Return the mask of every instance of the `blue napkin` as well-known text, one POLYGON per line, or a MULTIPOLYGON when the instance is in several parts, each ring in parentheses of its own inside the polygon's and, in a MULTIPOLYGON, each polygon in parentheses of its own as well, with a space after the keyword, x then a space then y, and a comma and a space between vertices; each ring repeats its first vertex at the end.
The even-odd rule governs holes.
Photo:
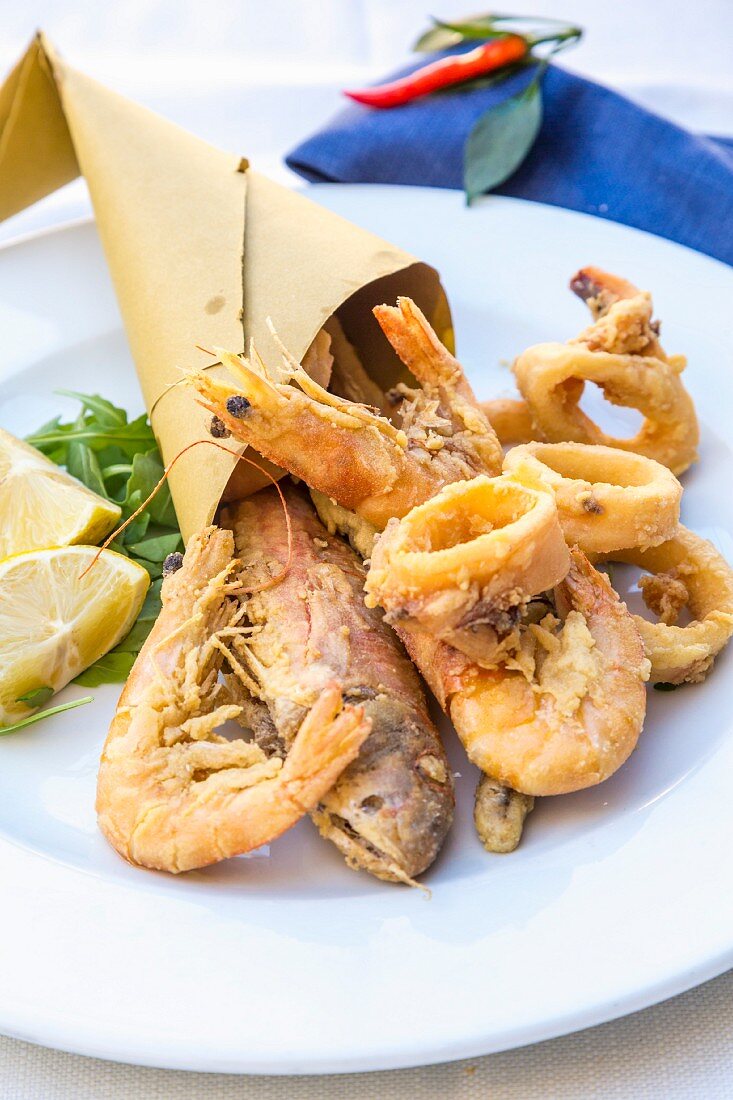
MULTIPOLYGON (((544 78, 544 121, 534 148, 515 174, 495 192, 573 209, 653 232, 733 265, 733 140, 696 135, 636 104, 616 92, 552 65, 544 78)), ((299 145, 286 159, 288 166, 310 181, 412 184, 462 189, 463 180, 463 148, 471 128, 485 110, 520 89, 532 76, 526 69, 499 86, 434 95, 388 111, 350 104, 323 129, 299 145)))

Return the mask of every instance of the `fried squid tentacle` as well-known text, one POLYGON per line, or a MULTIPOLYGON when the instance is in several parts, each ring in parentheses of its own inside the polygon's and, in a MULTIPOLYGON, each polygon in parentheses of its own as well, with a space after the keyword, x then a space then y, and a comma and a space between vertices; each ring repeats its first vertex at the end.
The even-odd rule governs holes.
POLYGON ((696 460, 699 428, 693 403, 680 378, 686 364, 684 356, 667 356, 659 340, 659 323, 652 319, 652 297, 626 280, 591 266, 579 270, 570 281, 570 289, 589 306, 593 323, 568 343, 540 343, 520 354, 512 367, 524 401, 498 400, 482 403, 483 410, 495 425, 502 443, 526 443, 533 440, 555 443, 569 441, 608 446, 644 455, 666 465, 675 474, 682 473, 696 460), (641 429, 632 439, 622 439, 608 435, 582 411, 579 404, 586 382, 595 382, 611 404, 637 409, 645 419, 641 429))
POLYGON ((477 834, 485 849, 492 853, 509 853, 516 849, 521 839, 526 818, 533 808, 535 801, 533 796, 522 794, 491 779, 488 775, 482 774, 476 787, 474 809, 474 821, 477 834))
POLYGON ((237 630, 238 603, 231 596, 233 540, 230 532, 210 527, 191 540, 181 568, 163 581, 162 610, 136 661, 122 694, 105 744, 98 777, 97 810, 101 830, 118 853, 134 864, 176 873, 210 864, 251 850, 278 837, 318 803, 347 764, 354 759, 371 726, 360 705, 343 705, 339 685, 326 681, 308 709, 303 708, 288 760, 269 759, 258 745, 244 740, 229 740, 214 731, 226 721, 238 716, 239 708, 226 702, 217 676, 222 660, 221 640, 237 630))
POLYGON ((452 776, 437 732, 428 715, 424 693, 412 666, 379 612, 366 608, 363 597, 364 570, 354 551, 321 524, 305 492, 286 482, 282 486, 290 518, 293 542, 290 567, 277 583, 269 583, 282 574, 287 555, 282 507, 275 490, 267 489, 226 510, 221 520, 234 531, 241 572, 243 621, 251 630, 231 636, 231 666, 261 710, 253 723, 256 735, 272 738, 274 730, 288 753, 303 715, 328 681, 337 680, 346 700, 359 705, 373 727, 358 756, 311 814, 320 831, 337 845, 350 865, 388 880, 409 881, 433 863, 451 824, 454 802, 452 776))

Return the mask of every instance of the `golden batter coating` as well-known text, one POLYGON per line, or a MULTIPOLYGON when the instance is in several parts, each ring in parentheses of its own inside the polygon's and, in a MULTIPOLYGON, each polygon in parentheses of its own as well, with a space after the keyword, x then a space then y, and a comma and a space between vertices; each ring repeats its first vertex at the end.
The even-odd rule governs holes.
POLYGON ((163 607, 124 688, 102 753, 97 788, 97 810, 100 828, 117 852, 132 863, 175 873, 201 867, 251 850, 276 839, 319 802, 345 767, 355 758, 371 727, 362 707, 343 703, 340 687, 330 680, 302 717, 288 760, 268 759, 260 747, 246 740, 230 740, 216 733, 216 728, 239 714, 239 707, 227 702, 217 679, 222 660, 222 639, 237 636, 239 607, 231 595, 234 541, 230 532, 211 527, 191 539, 181 568, 163 581, 163 607))
POLYGON ((657 546, 646 549, 632 548, 609 555, 611 559, 630 563, 658 577, 657 581, 641 579, 640 586, 650 609, 661 614, 662 621, 654 623, 639 616, 635 617, 651 667, 651 681, 676 684, 702 681, 710 670, 717 655, 727 644, 733 634, 733 570, 709 541, 680 525, 673 537, 657 546), (683 627, 674 624, 683 605, 688 609, 692 621, 683 627))
POLYGON ((474 807, 474 821, 477 834, 486 851, 500 854, 513 852, 518 846, 522 837, 525 819, 534 807, 535 800, 532 796, 522 794, 497 782, 486 775, 482 774, 476 787, 474 807))
POLYGON ((668 356, 660 344, 658 323, 652 320, 652 297, 625 280, 593 267, 582 268, 571 280, 571 289, 588 304, 594 322, 568 343, 538 343, 519 355, 512 367, 523 402, 506 399, 483 403, 482 408, 495 427, 502 442, 511 444, 538 441, 554 443, 569 441, 616 448, 653 458, 678 475, 697 459, 699 429, 694 406, 679 377, 687 364, 683 356, 668 356), (581 410, 579 403, 587 381, 597 384, 610 404, 638 409, 645 419, 641 429, 633 438, 617 438, 606 433, 581 410))
POLYGON ((363 598, 364 568, 352 549, 322 526, 305 491, 286 481, 281 483, 293 533, 290 567, 277 583, 260 587, 283 573, 286 545, 282 505, 274 488, 264 490, 225 511, 221 520, 234 531, 240 567, 241 603, 250 630, 230 638, 231 664, 251 696, 265 711, 270 724, 263 731, 270 738, 274 729, 287 754, 304 716, 327 682, 338 681, 348 702, 358 704, 371 724, 371 732, 358 755, 311 815, 321 831, 339 847, 350 865, 389 880, 410 881, 434 861, 452 821, 454 801, 452 775, 437 731, 428 715, 424 692, 412 665, 378 611, 366 608, 363 598))

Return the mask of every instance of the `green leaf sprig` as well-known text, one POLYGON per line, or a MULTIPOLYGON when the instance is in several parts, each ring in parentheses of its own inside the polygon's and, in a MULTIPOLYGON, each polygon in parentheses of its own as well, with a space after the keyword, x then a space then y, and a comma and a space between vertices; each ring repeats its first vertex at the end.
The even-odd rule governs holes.
MULTIPOLYGON (((85 696, 85 697, 62 704, 44 711, 37 712, 11 725, 0 728, 0 737, 17 732, 43 719, 75 708, 89 703, 93 701, 93 696, 85 696)), ((39 689, 42 691, 50 689, 39 689)))
MULTIPOLYGON (((27 441, 102 497, 119 505, 122 511, 121 523, 133 515, 164 475, 164 467, 150 423, 145 413, 130 421, 126 412, 101 396, 58 390, 60 394, 77 399, 82 409, 73 421, 63 422, 61 417, 55 418, 27 437, 27 441)), ((90 687, 125 681, 161 607, 162 566, 168 554, 183 549, 182 541, 168 484, 164 483, 151 502, 109 547, 143 566, 149 573, 152 583, 138 618, 125 639, 76 678, 75 682, 90 687)))
POLYGON ((499 84, 525 68, 535 66, 534 74, 526 87, 488 110, 477 120, 468 136, 464 150, 464 187, 467 204, 504 183, 522 164, 537 138, 543 119, 542 83, 550 58, 564 48, 578 43, 582 36, 582 29, 559 20, 489 13, 449 22, 433 18, 433 26, 418 38, 413 47, 418 53, 449 49, 467 42, 485 41, 516 33, 525 39, 528 49, 527 56, 487 77, 480 77, 462 84, 451 91, 456 92, 499 84), (541 52, 533 53, 539 47, 541 52))

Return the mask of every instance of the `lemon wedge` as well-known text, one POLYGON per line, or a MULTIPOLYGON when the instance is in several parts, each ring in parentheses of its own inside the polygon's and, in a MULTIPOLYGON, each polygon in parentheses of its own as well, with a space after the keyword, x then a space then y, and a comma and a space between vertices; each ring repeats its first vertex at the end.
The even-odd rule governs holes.
POLYGON ((102 498, 57 466, 29 444, 0 429, 0 558, 31 550, 82 543, 96 544, 115 526, 121 515, 119 506, 102 498))
POLYGON ((141 608, 149 583, 149 576, 144 568, 114 551, 104 550, 87 574, 79 578, 98 552, 94 546, 71 546, 19 554, 0 561, 0 725, 7 725, 30 714, 33 708, 17 700, 44 687, 57 691, 116 645, 130 630, 141 608))

